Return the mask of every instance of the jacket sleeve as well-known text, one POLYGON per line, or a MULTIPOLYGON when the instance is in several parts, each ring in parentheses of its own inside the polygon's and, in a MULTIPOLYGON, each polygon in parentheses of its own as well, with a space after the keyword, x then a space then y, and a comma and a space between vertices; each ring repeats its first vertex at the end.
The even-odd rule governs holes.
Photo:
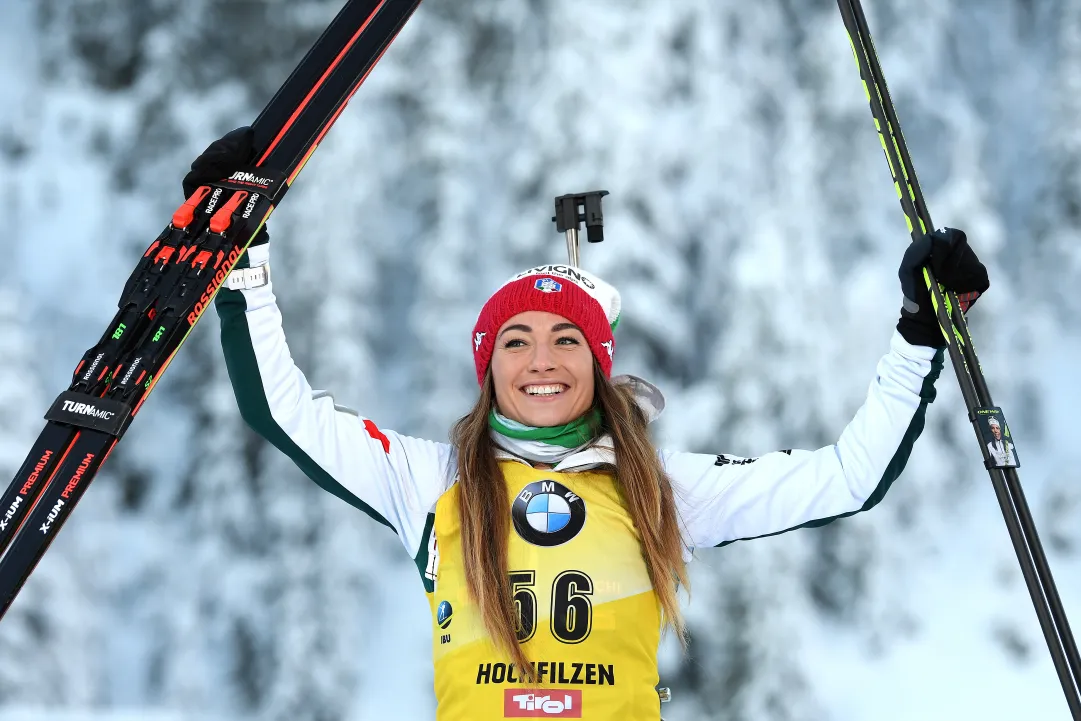
POLYGON ((865 401, 835 444, 813 451, 780 451, 754 458, 661 451, 662 461, 672 481, 685 540, 690 547, 705 547, 776 534, 803 527, 819 526, 877 505, 904 468, 916 439, 923 429, 926 408, 935 398, 934 384, 943 366, 943 350, 909 344, 895 331, 889 352, 880 359, 865 401))
MULTIPOLYGON (((317 484, 395 531, 418 565, 426 563, 431 524, 430 511, 449 483, 454 461, 451 445, 412 438, 379 428, 374 422, 338 405, 325 391, 314 391, 291 357, 282 327, 282 319, 271 284, 248 290, 220 290, 215 303, 221 322, 221 339, 229 375, 242 417, 253 429, 288 456, 317 484)), ((269 262, 268 244, 251 248, 237 267, 255 266, 269 262)))

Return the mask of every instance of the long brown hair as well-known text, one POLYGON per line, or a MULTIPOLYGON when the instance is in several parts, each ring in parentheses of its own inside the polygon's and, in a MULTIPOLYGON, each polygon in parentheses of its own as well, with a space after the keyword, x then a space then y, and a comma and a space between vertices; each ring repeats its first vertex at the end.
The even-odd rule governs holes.
MULTIPOLYGON (((529 662, 517 639, 518 616, 512 598, 508 573, 507 544, 509 529, 509 499, 489 431, 489 414, 495 403, 494 383, 489 369, 475 407, 455 424, 450 436, 458 451, 458 492, 462 550, 468 589, 479 609, 484 624, 495 646, 507 652, 525 680, 531 672, 529 662)), ((679 584, 689 588, 672 487, 649 436, 647 419, 628 386, 611 384, 594 361, 594 407, 602 411, 602 430, 612 437, 615 455, 615 480, 639 538, 643 558, 660 605, 665 628, 674 630, 685 646, 685 629, 677 594, 679 584)))

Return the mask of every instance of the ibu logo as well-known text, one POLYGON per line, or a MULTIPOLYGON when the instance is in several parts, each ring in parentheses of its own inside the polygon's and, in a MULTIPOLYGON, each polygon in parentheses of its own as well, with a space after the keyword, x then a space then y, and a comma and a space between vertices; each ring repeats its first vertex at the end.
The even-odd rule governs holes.
POLYGON ((543 480, 526 485, 516 497, 512 507, 512 520, 516 531, 521 538, 532 545, 548 547, 562 545, 578 535, 585 523, 586 509, 583 500, 561 484, 553 480, 543 480))
POLYGON ((552 278, 540 278, 534 284, 535 289, 545 293, 554 293, 561 292, 562 287, 561 283, 552 278))
POLYGON ((437 622, 440 628, 444 629, 448 628, 452 621, 453 611, 451 604, 448 601, 444 600, 438 605, 436 614, 437 618, 437 622))

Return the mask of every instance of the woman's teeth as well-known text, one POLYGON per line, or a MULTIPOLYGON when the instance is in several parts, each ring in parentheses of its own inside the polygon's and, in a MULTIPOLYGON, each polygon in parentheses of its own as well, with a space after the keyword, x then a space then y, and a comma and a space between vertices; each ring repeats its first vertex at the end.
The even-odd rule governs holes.
POLYGON ((558 394, 563 391, 563 387, 560 385, 538 385, 534 386, 529 386, 525 388, 526 394, 537 396, 548 396, 558 394))

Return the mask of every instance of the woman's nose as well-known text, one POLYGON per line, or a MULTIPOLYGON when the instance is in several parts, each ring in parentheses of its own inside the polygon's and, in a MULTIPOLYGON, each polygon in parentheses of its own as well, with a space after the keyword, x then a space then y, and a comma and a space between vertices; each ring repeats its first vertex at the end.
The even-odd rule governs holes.
POLYGON ((534 349, 529 367, 531 371, 541 372, 555 368, 554 359, 551 350, 545 345, 537 344, 534 349))

